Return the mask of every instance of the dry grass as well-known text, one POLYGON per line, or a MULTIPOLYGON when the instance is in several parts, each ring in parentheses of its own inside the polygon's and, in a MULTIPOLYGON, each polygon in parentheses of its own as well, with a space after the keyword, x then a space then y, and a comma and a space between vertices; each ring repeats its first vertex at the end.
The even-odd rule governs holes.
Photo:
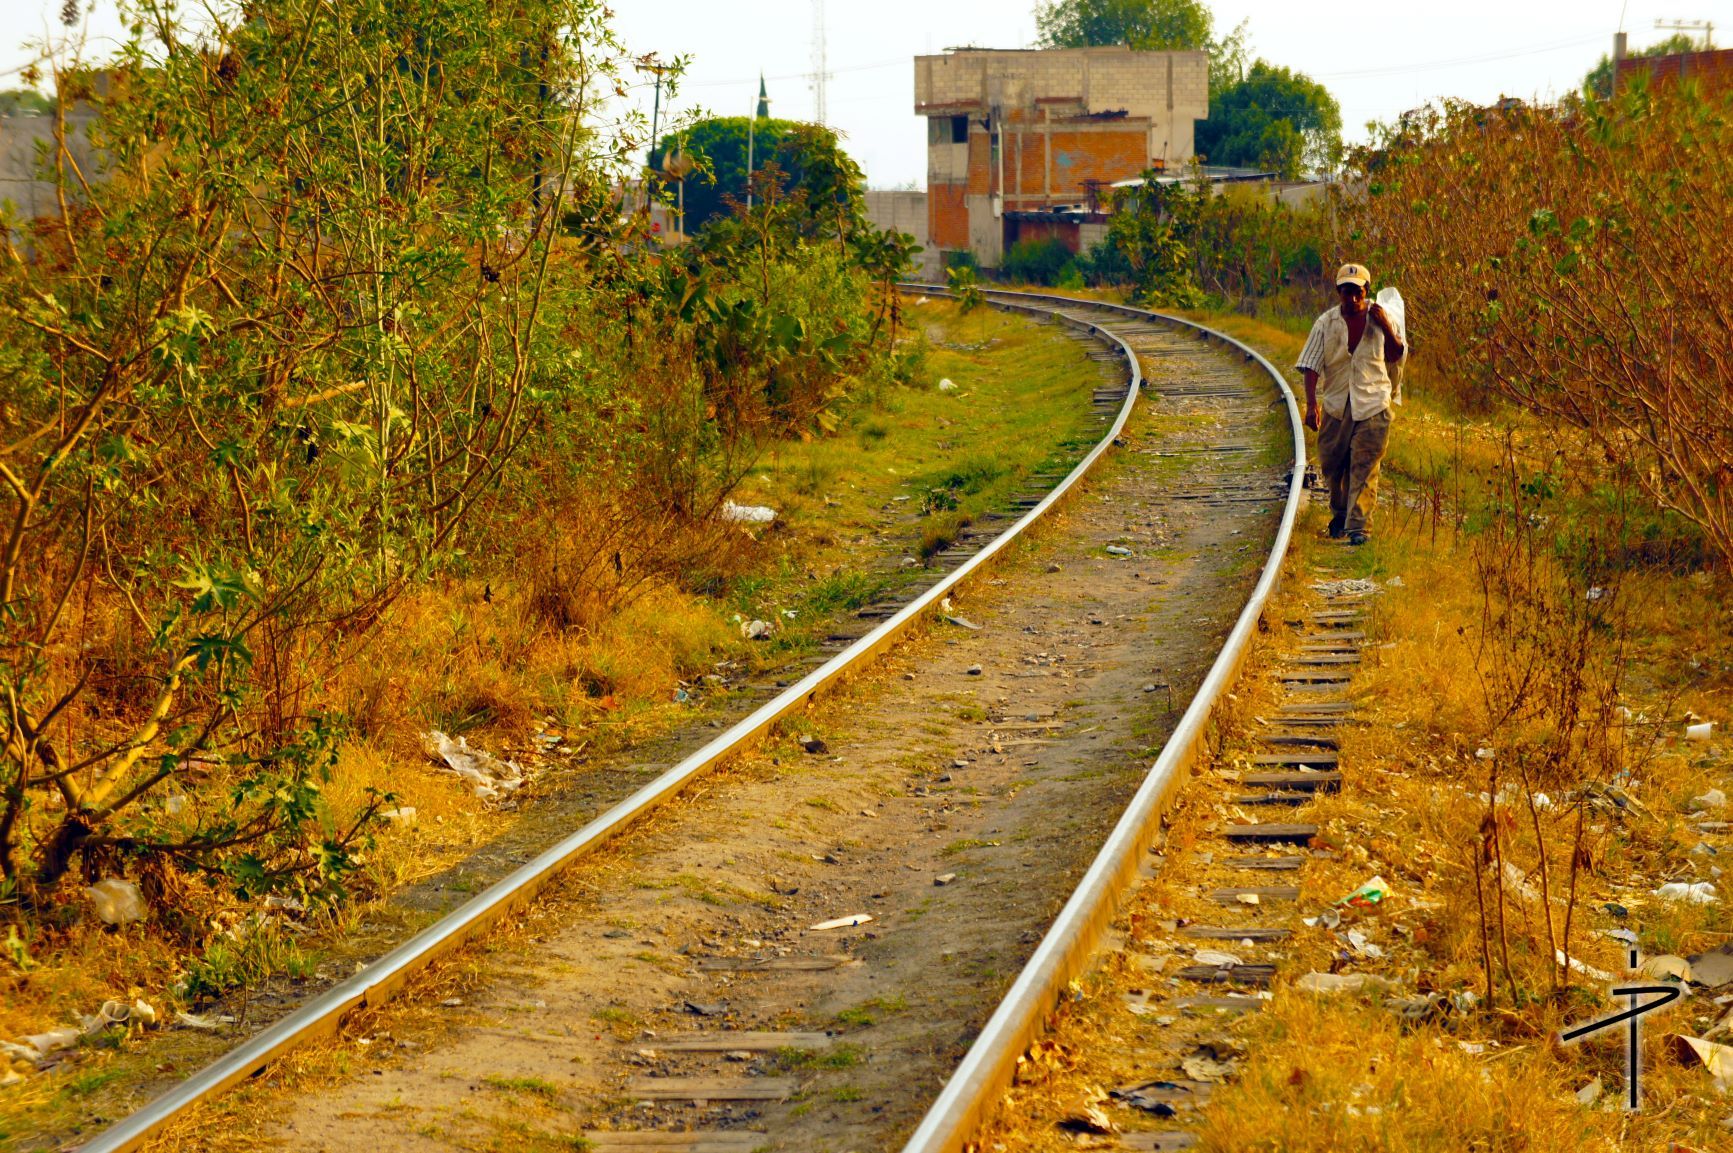
MULTIPOLYGON (((1633 719, 1603 735, 1622 766, 1611 782, 1639 801, 1631 810, 1570 802, 1599 774, 1586 762, 1565 763, 1531 789, 1552 794, 1531 811, 1528 790, 1491 774, 1557 737, 1558 716, 1544 709, 1514 727, 1496 722, 1508 701, 1492 672, 1511 655, 1490 648, 1531 645, 1537 639, 1489 634, 1474 549, 1484 545, 1485 482, 1497 467, 1497 437, 1422 406, 1399 426, 1399 478, 1375 548, 1351 553, 1307 539, 1301 561, 1319 576, 1401 577, 1376 603, 1378 646, 1354 686, 1367 724, 1344 734, 1342 758, 1355 769, 1342 795, 1319 802, 1314 815, 1339 857, 1314 864, 1306 888, 1341 894, 1376 872, 1393 882, 1397 894, 1360 928, 1390 953, 1384 963, 1349 962, 1397 977, 1410 992, 1477 993, 1479 1006, 1444 1023, 1405 1030, 1380 1006, 1319 1004, 1315 998, 1285 993, 1244 1029, 1252 1054, 1245 1075, 1208 1115, 1206 1148, 1550 1149, 1610 1147, 1621 1140, 1719 1143, 1724 1107, 1702 1068, 1684 1068, 1663 1056, 1663 1033, 1707 1030, 1721 1011, 1703 996, 1648 1022, 1646 1111, 1636 1118, 1581 1107, 1569 1094, 1599 1076, 1615 1098, 1623 1081, 1620 1049, 1612 1037, 1561 1050, 1547 1038, 1610 1007, 1604 982, 1562 972, 1553 959, 1570 915, 1569 953, 1615 974, 1624 968, 1624 947, 1600 934, 1614 928, 1636 930, 1643 954, 1693 953, 1726 943, 1733 927, 1723 905, 1680 904, 1650 894, 1662 880, 1715 880, 1713 858, 1690 852, 1704 837, 1684 822, 1692 797, 1733 777, 1724 747, 1682 741, 1684 715, 1733 716, 1733 648, 1722 580, 1641 568, 1620 573, 1618 613, 1610 630, 1590 641, 1591 677, 1607 675, 1606 655, 1623 647, 1621 702, 1633 719), (1515 870, 1501 887, 1485 858, 1488 819, 1502 822, 1501 852, 1515 870), (1436 511, 1423 502, 1428 474, 1413 461, 1448 461, 1434 476, 1455 486, 1436 511), (1509 784, 1508 803, 1488 818, 1487 790, 1509 784), (1582 869, 1574 906, 1566 883, 1573 853, 1582 869), (1481 910, 1504 901, 1502 941, 1493 916, 1481 910), (1493 1046, 1470 1056, 1459 1040, 1493 1046), (1485 1009, 1489 968, 1496 1010, 1485 1009)), ((1294 973, 1332 968, 1335 941, 1305 934, 1285 965, 1294 973)), ((1585 521, 1568 494, 1549 510, 1548 540, 1562 539, 1585 521)), ((1551 596, 1584 595, 1563 582, 1549 551, 1537 566, 1551 596)), ((1530 467, 1549 461, 1527 429, 1530 467)), ((1560 680, 1559 669, 1541 669, 1542 685, 1560 680)))
MULTIPOLYGON (((1523 879, 1506 884, 1507 938, 1515 1001, 1492 942, 1496 1011, 1486 1013, 1480 903, 1498 899, 1488 871, 1474 867, 1483 842, 1488 763, 1474 756, 1488 720, 1473 649, 1480 590, 1458 540, 1438 549, 1412 539, 1385 539, 1371 557, 1343 565, 1341 551, 1311 544, 1309 564, 1326 577, 1362 567, 1375 578, 1400 571, 1404 584, 1379 600, 1377 657, 1355 683, 1367 725, 1344 734, 1343 757, 1355 769, 1342 795, 1319 802, 1311 815, 1340 856, 1312 864, 1305 888, 1326 900, 1379 873, 1395 886, 1390 902, 1351 924, 1390 953, 1385 962, 1350 961, 1348 967, 1394 975, 1409 992, 1476 993, 1481 1004, 1440 1024, 1404 1030, 1386 1009, 1372 1004, 1321 1004, 1317 998, 1287 992, 1243 1028, 1251 1055, 1243 1077, 1208 1115, 1205 1146, 1212 1149, 1376 1148, 1398 1150, 1611 1148, 1624 1137, 1715 1143, 1725 1108, 1701 1068, 1682 1068, 1663 1055, 1663 1032, 1704 1032, 1721 1011, 1702 997, 1647 1022, 1645 1113, 1628 1124, 1622 1114, 1583 1109, 1570 1095, 1599 1075, 1614 1098, 1622 1085, 1622 1053, 1614 1037, 1560 1050, 1547 1038, 1610 1008, 1604 982, 1573 975, 1569 991, 1557 990, 1551 942, 1561 938, 1565 904, 1560 883, 1569 859, 1575 818, 1563 804, 1542 810, 1538 834, 1523 803, 1512 803, 1505 852, 1523 879), (1553 869, 1551 934, 1537 866, 1543 844, 1553 869), (1458 1042, 1490 1046, 1472 1056, 1458 1042)), ((1649 895, 1660 880, 1709 878, 1710 868, 1687 851, 1700 838, 1682 822, 1691 796, 1733 775, 1724 759, 1681 741, 1675 723, 1627 786, 1651 813, 1594 812, 1587 820, 1587 858, 1571 936, 1571 955, 1613 973, 1623 969, 1623 946, 1598 934, 1601 929, 1633 928, 1645 954, 1698 952, 1730 939, 1724 906, 1680 904, 1649 895)), ((1651 628, 1638 667, 1651 675, 1700 643, 1692 620, 1718 610, 1700 603, 1682 614, 1634 613, 1651 628)), ((1315 931, 1301 934, 1284 967, 1294 974, 1330 968, 1339 944, 1315 931)), ((1725 673, 1719 683, 1675 700, 1674 708, 1727 709, 1725 673)), ((1631 692, 1628 707, 1659 716, 1668 699, 1631 692)))
MULTIPOLYGON (((1733 941, 1733 883, 1717 871, 1728 844, 1688 822, 1692 798, 1712 787, 1733 791, 1726 723, 1733 718, 1733 588, 1724 576, 1634 563, 1617 573, 1615 619, 1587 645, 1591 683, 1617 673, 1618 703, 1631 711, 1595 735, 1620 758, 1612 778, 1578 756, 1550 768, 1548 805, 1533 813, 1520 786, 1499 806, 1500 849, 1514 869, 1506 881, 1486 862, 1489 775, 1558 740, 1558 718, 1544 710, 1500 726, 1501 690, 1486 678, 1510 653, 1546 639, 1485 632, 1482 552, 1489 496, 1513 434, 1522 477, 1553 471, 1560 493, 1542 512, 1536 595, 1556 607, 1567 594, 1568 543, 1603 510, 1592 485, 1568 469, 1570 451, 1526 421, 1467 417, 1431 401, 1423 377, 1399 416, 1375 544, 1357 551, 1320 541, 1321 509, 1303 519, 1285 592, 1268 619, 1301 620, 1314 578, 1366 577, 1391 584, 1372 602, 1370 647, 1352 687, 1362 724, 1343 732, 1346 789, 1307 810, 1329 855, 1310 862, 1300 879, 1299 914, 1311 915, 1377 873, 1393 887, 1384 904, 1343 918, 1386 955, 1358 957, 1332 932, 1295 925, 1295 937, 1254 957, 1278 962, 1277 988, 1262 1012, 1219 1022, 1128 1013, 1121 998, 1139 988, 1183 996, 1143 968, 1145 955, 1161 956, 1176 917, 1218 921, 1222 910, 1199 899, 1204 883, 1249 883, 1210 873, 1191 855, 1227 812, 1201 781, 1168 814, 1167 867, 1141 887, 1121 921, 1129 945, 1087 980, 1048 1040, 1037 1047, 982 1136, 982 1149, 1015 1151, 1077 1148, 1057 1122, 1094 1102, 1126 1129, 1197 1128, 1205 1150, 1559 1150, 1727 1148, 1730 1107, 1705 1069, 1673 1057, 1666 1035, 1708 1033, 1724 1010, 1701 993, 1645 1019, 1642 1113, 1625 1114, 1623 1042, 1610 1034, 1562 1048, 1551 1037, 1614 1008, 1608 981, 1562 972, 1552 956, 1570 913, 1570 955, 1615 975, 1624 969, 1624 946, 1603 932, 1633 930, 1645 955, 1697 953, 1733 941), (1105 1088, 1179 1073, 1175 1060, 1202 1036, 1244 1048, 1238 1076, 1203 1114, 1167 1122, 1104 1101, 1105 1088), (1291 982, 1309 971, 1369 972, 1392 978, 1405 996, 1434 994, 1449 1007, 1430 1022, 1406 1023, 1376 996, 1321 998, 1293 990, 1291 982), (1568 884, 1577 845, 1576 789, 1595 779, 1621 787, 1638 806, 1585 805, 1575 905, 1568 884), (1651 892, 1665 880, 1711 880, 1722 893, 1715 905, 1674 903, 1651 892), (1708 745, 1682 739, 1688 714, 1721 722, 1708 745), (1587 1108, 1574 1095, 1599 1077, 1606 1093, 1587 1108), (1502 942, 1495 913, 1481 914, 1504 900, 1502 942)), ((1286 641, 1278 628, 1251 659, 1226 722, 1227 743, 1277 703, 1266 670, 1286 641)), ((1280 362, 1297 352, 1301 337, 1241 316, 1209 319, 1280 362)), ((1542 671, 1545 686, 1566 680, 1556 668, 1542 671)))

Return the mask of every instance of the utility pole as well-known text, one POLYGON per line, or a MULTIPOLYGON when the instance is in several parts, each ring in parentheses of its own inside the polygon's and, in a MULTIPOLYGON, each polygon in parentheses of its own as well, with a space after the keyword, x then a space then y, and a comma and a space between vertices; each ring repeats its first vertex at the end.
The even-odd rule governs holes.
POLYGON ((1656 29, 1690 33, 1701 32, 1703 37, 1703 50, 1708 51, 1713 50, 1712 34, 1714 26, 1712 22, 1703 20, 1668 20, 1656 19, 1655 24, 1656 29))
MULTIPOLYGON (((649 151, 649 155, 654 155, 659 145, 659 105, 663 76, 673 69, 652 54, 640 58, 637 62, 637 66, 640 71, 653 73, 655 77, 655 94, 653 102, 652 128, 649 151)), ((653 171, 647 157, 646 168, 652 170, 645 176, 645 206, 648 207, 650 199, 650 183, 653 178, 653 171)))

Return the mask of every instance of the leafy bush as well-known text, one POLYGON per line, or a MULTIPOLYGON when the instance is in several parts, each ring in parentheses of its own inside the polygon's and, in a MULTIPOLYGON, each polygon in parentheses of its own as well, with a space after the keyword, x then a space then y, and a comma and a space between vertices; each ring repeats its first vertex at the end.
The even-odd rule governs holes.
POLYGON ((1130 284, 1141 300, 1182 308, 1200 302, 1205 295, 1237 304, 1276 298, 1287 285, 1306 290, 1308 310, 1342 254, 1331 235, 1326 204, 1295 209, 1272 198, 1263 186, 1212 187, 1201 179, 1165 184, 1148 172, 1143 185, 1118 192, 1106 240, 1079 261, 1079 271, 1093 284, 1130 284))
POLYGON ((956 297, 963 312, 968 313, 981 306, 986 301, 973 268, 968 266, 958 265, 947 269, 947 285, 956 297))
POLYGON ((1013 281, 1049 286, 1058 285, 1070 270, 1075 275, 1073 252, 1058 238, 1019 240, 1005 252, 1000 268, 1003 276, 1013 281))
POLYGON ((612 189, 631 141, 595 130, 597 106, 629 59, 598 0, 530 0, 503 12, 487 0, 369 0, 335 9, 317 0, 218 3, 191 42, 165 0, 140 0, 134 36, 105 85, 74 71, 55 76, 60 101, 92 104, 103 173, 43 172, 72 185, 55 216, 8 222, 0 280, 0 498, 9 529, 0 556, 0 781, 0 887, 40 906, 69 872, 196 872, 249 900, 274 889, 334 901, 352 884, 384 793, 339 807, 325 788, 351 726, 330 689, 407 592, 440 573, 539 574, 531 599, 550 628, 581 628, 695 558, 724 558, 713 513, 769 435, 827 431, 834 402, 859 380, 899 371, 895 280, 914 249, 908 238, 871 229, 859 213, 859 169, 836 149, 816 148, 796 189, 767 164, 762 197, 677 253, 650 246, 644 213, 622 220, 612 189))
POLYGON ((1403 121, 1355 160, 1367 193, 1347 207, 1348 220, 1372 267, 1410 290, 1426 348, 1450 357, 1443 377, 1471 404, 1479 395, 1501 395, 1586 436, 1600 457, 1590 468, 1696 525, 1725 564, 1733 560, 1733 392, 1727 388, 1727 365, 1733 362, 1733 331, 1722 319, 1733 313, 1733 231, 1727 227, 1725 190, 1733 179, 1733 92, 1707 93, 1686 82, 1657 88, 1636 82, 1610 101, 1571 99, 1557 108, 1512 105, 1488 110, 1454 102, 1403 121))

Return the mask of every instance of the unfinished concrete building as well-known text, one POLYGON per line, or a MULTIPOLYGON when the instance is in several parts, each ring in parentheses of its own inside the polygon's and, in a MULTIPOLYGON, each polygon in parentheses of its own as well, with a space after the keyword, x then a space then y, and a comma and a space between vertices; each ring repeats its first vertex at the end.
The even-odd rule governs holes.
POLYGON ((915 59, 916 112, 928 120, 928 246, 937 253, 968 249, 984 267, 997 267, 1005 249, 1020 239, 1057 235, 1085 249, 1105 230, 1102 198, 1107 187, 1151 168, 1175 168, 1192 158, 1194 123, 1208 115, 1208 58, 1204 52, 1147 52, 1115 47, 1044 50, 961 49, 915 59))

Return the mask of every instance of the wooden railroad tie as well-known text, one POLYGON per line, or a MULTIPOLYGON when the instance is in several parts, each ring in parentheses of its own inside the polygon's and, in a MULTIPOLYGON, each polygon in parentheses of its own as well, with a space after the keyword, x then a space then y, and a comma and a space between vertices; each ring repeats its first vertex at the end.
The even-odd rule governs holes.
POLYGON ((1342 775, 1339 771, 1309 772, 1280 772, 1248 773, 1239 777, 1239 783, 1249 786, 1282 790, 1314 791, 1338 791, 1341 785, 1342 775))
POLYGON ((1230 966, 1200 965, 1185 966, 1173 975, 1179 979, 1201 984, 1223 984, 1265 987, 1272 982, 1276 966, 1268 964, 1245 964, 1230 966))
POLYGON ((1254 736, 1258 743, 1277 746, 1335 749, 1339 748, 1339 739, 1331 735, 1285 732, 1275 732, 1254 736))
POLYGON ((583 1133, 584 1148, 595 1153, 618 1153, 653 1150, 663 1153, 751 1153, 769 1144, 769 1134, 747 1131, 699 1130, 682 1132, 662 1131, 614 1131, 588 1130, 583 1133))
POLYGON ((1187 1132, 1140 1132, 1119 1135, 1117 1146, 1109 1147, 1136 1153, 1176 1153, 1193 1148, 1197 1142, 1197 1135, 1187 1132))
POLYGON ((1265 1003, 1260 997, 1228 994, 1221 996, 1196 996, 1179 999, 1173 1003, 1175 1008, 1192 1015, 1261 1011, 1265 1003))
POLYGON ((1244 806, 1261 806, 1280 805, 1297 806, 1310 803, 1316 798, 1313 792, 1298 792, 1275 790, 1265 792, 1235 795, 1231 799, 1232 804, 1244 806))
POLYGON ((626 1096, 636 1100, 744 1101, 784 1101, 798 1089, 798 1082, 794 1078, 700 1076, 696 1077, 640 1077, 631 1079, 626 1086, 626 1096))
POLYGON ((1264 871, 1294 871, 1300 869, 1311 858, 1299 856, 1262 857, 1258 856, 1239 856, 1226 858, 1221 862, 1225 867, 1264 871))
POLYGON ((1294 843, 1307 844, 1318 833, 1317 826, 1309 824, 1260 823, 1232 826, 1224 831, 1224 836, 1232 842, 1294 843))
POLYGON ((1304 751, 1294 751, 1281 753, 1259 754, 1249 758, 1251 764, 1262 766, 1292 766, 1333 767, 1339 763, 1339 753, 1331 751, 1308 752, 1304 751))
POLYGON ((1292 930, 1273 926, 1214 926, 1192 924, 1180 929, 1182 935, 1198 939, 1238 941, 1246 940, 1259 941, 1274 941, 1286 939, 1292 935, 1292 930))
POLYGON ((759 1052, 792 1049, 806 1050, 829 1048, 834 1039, 822 1032, 717 1031, 674 1034, 656 1039, 649 1047, 666 1052, 723 1052, 744 1051, 759 1052))
POLYGON ((1260 902, 1267 900, 1292 901, 1298 899, 1299 891, 1297 887, 1289 886, 1266 886, 1262 887, 1244 887, 1222 888, 1211 891, 1207 898, 1218 903, 1233 905, 1241 903, 1241 897, 1256 897, 1260 902))

